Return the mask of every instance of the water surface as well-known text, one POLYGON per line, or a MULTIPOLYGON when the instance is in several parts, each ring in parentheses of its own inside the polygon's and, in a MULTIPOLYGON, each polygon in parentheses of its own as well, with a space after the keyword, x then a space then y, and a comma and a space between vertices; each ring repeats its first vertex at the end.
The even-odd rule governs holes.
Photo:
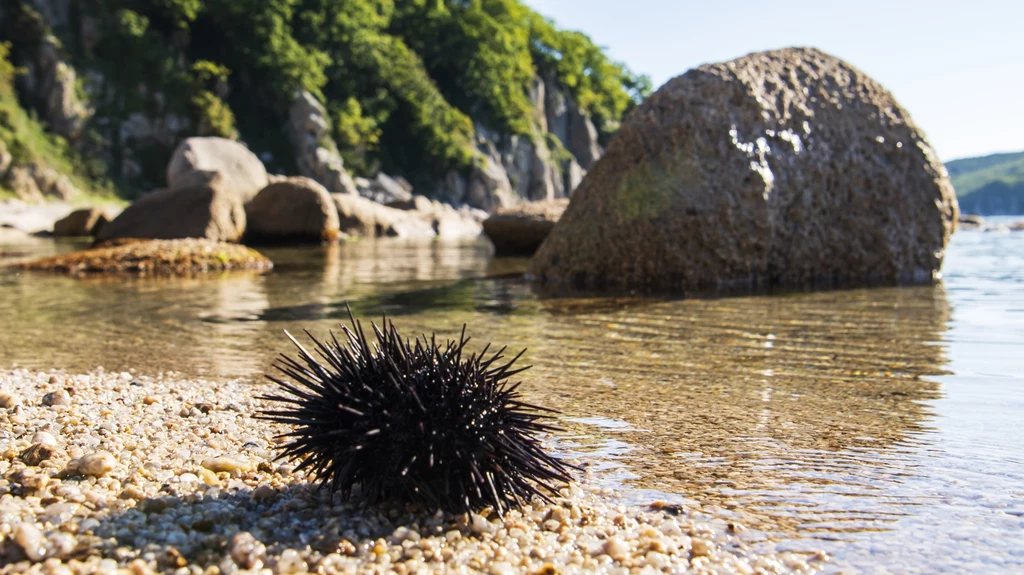
MULTIPOLYGON (((287 346, 281 330, 322 334, 347 317, 346 301, 361 318, 391 315, 404 332, 455 336, 465 322, 477 345, 489 341, 528 350, 524 360, 535 367, 522 375, 528 399, 563 410, 566 429, 559 446, 592 462, 599 480, 624 489, 628 501, 644 505, 656 498, 676 500, 746 526, 749 539, 759 546, 827 552, 834 557, 828 569, 870 572, 999 572, 1024 570, 1024 333, 1024 234, 958 232, 949 251, 943 282, 934 286, 715 299, 603 298, 554 298, 542 296, 522 277, 526 259, 494 259, 487 243, 364 241, 330 247, 264 250, 278 265, 271 274, 234 274, 192 279, 77 279, 0 270, 0 366, 181 372, 193 376, 258 378, 287 346)), ((80 244, 42 240, 0 247, 6 259, 80 248, 80 244)))

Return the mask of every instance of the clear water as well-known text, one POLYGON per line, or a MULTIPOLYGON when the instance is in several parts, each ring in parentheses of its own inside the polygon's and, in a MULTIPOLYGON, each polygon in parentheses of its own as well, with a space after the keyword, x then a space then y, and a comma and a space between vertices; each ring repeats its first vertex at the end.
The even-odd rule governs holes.
MULTIPOLYGON (((832 558, 828 570, 887 573, 1024 572, 1024 234, 965 231, 953 237, 941 284, 933 286, 697 300, 642 298, 552 298, 520 279, 527 260, 493 258, 485 241, 459 244, 367 241, 326 248, 265 250, 278 265, 271 275, 233 274, 195 279, 77 279, 0 269, 0 367, 173 371, 195 376, 260 378, 279 352, 290 351, 280 331, 323 333, 345 319, 348 301, 360 318, 393 317, 403 331, 455 336, 465 322, 477 345, 487 341, 529 350, 524 359, 535 367, 522 375, 528 398, 565 412, 559 446, 590 461, 599 481, 622 488, 631 504, 669 498, 746 526, 749 540, 760 547, 826 551, 832 558)), ((81 244, 36 240, 0 246, 0 258, 8 260, 80 248, 81 244)))

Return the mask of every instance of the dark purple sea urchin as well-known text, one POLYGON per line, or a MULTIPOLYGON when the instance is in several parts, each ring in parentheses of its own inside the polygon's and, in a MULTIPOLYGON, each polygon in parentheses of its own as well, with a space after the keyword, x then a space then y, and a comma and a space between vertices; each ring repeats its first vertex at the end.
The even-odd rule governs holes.
POLYGON ((377 341, 367 339, 360 323, 352 318, 352 328, 341 326, 347 341, 341 343, 332 331, 330 340, 322 343, 307 332, 314 344, 317 358, 288 334, 300 352, 297 360, 283 354, 275 367, 292 381, 267 376, 287 393, 264 397, 281 405, 263 412, 262 418, 295 426, 282 436, 290 439, 280 457, 300 461, 298 468, 308 470, 322 486, 348 497, 357 484, 368 500, 396 499, 454 512, 478 510, 491 504, 500 513, 535 496, 548 499, 544 492, 555 493, 555 484, 570 481, 569 466, 544 452, 535 434, 557 429, 545 423, 552 411, 522 402, 516 384, 510 385, 507 379, 528 368, 512 368, 523 352, 504 363, 504 348, 488 356, 486 350, 465 356, 465 326, 458 342, 450 341, 439 347, 434 336, 405 340, 385 317, 383 330, 371 323, 377 341))

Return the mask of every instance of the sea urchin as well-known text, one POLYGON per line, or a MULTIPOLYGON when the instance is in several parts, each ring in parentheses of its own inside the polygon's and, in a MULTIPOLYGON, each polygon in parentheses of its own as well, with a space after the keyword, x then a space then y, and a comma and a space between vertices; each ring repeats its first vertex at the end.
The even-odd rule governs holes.
POLYGON ((382 329, 371 323, 377 341, 370 341, 350 312, 352 328, 341 326, 347 341, 341 344, 332 331, 330 341, 320 342, 307 331, 314 344, 317 358, 286 332, 300 352, 297 360, 283 354, 275 367, 291 381, 268 376, 287 393, 263 397, 280 405, 261 414, 264 419, 295 426, 281 437, 289 439, 280 457, 299 461, 298 468, 306 470, 323 486, 347 498, 357 484, 367 500, 396 499, 454 512, 478 510, 491 504, 499 513, 536 495, 548 500, 544 492, 554 493, 554 483, 569 482, 569 466, 544 452, 536 433, 557 429, 545 423, 552 411, 522 402, 516 384, 510 385, 507 379, 527 368, 512 369, 522 353, 504 362, 504 348, 487 356, 489 346, 478 354, 463 355, 467 341, 464 326, 459 340, 437 345, 436 336, 408 341, 386 317, 382 329))

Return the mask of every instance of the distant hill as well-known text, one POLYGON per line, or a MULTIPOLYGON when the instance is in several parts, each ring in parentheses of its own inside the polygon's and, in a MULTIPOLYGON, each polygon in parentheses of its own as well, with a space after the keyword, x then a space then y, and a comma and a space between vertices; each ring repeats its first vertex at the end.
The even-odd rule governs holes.
POLYGON ((1024 214, 1024 152, 994 154, 981 157, 953 160, 945 164, 958 197, 962 213, 986 215, 1017 215, 1024 214))

